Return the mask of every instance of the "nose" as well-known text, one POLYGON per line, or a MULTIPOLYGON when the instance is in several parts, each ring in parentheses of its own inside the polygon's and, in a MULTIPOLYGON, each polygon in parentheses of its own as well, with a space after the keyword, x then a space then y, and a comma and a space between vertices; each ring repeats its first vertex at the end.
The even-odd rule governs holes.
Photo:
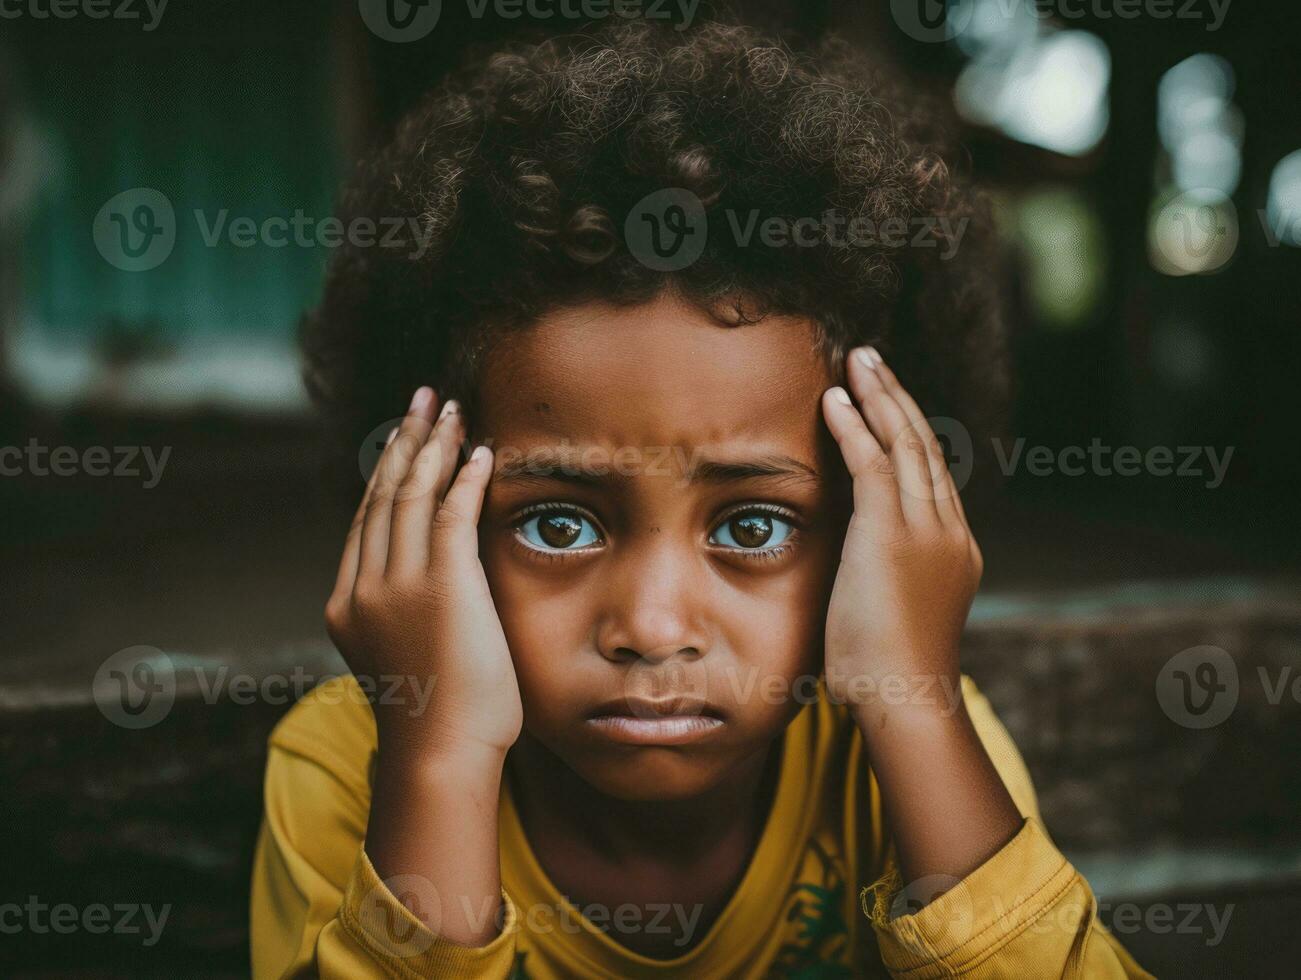
POLYGON ((693 658, 701 656, 709 650, 709 636, 704 616, 707 600, 707 585, 693 556, 664 540, 633 549, 617 563, 606 580, 605 609, 598 626, 597 645, 602 655, 613 662, 643 661, 658 665, 675 657, 693 658))

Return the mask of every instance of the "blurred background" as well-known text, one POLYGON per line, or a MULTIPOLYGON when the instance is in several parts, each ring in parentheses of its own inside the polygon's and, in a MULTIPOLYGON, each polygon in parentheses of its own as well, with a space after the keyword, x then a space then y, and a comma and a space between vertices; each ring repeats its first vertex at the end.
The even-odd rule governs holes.
MULTIPOLYGON (((247 972, 246 898, 266 733, 296 695, 341 667, 320 618, 347 518, 335 505, 294 350, 298 316, 316 297, 331 248, 325 223, 346 170, 473 42, 580 28, 609 7, 540 2, 544 20, 515 5, 450 0, 411 8, 401 29, 370 1, 0 0, 0 745, 0 901, 22 904, 21 929, 0 938, 4 976, 239 976, 247 972), (143 645, 168 655, 170 694, 160 716, 112 717, 95 686, 143 645), (170 906, 161 934, 40 927, 30 904, 170 906)), ((966 168, 988 187, 1012 265, 1014 413, 972 517, 988 562, 964 661, 996 706, 1031 765, 1050 832, 1096 887, 1104 920, 1157 976, 1291 976, 1301 953, 1295 918, 1301 911, 1301 523, 1293 509, 1301 463, 1296 441, 1301 321, 1301 7, 1278 0, 755 0, 730 8, 797 45, 834 30, 946 100, 961 122, 966 168)), ((682 22, 712 15, 685 0, 662 5, 682 22)))

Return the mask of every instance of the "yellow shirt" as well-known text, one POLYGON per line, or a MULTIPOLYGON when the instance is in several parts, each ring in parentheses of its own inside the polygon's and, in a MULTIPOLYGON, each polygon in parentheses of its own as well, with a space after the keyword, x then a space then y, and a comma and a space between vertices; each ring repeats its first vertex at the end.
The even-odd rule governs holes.
POLYGON ((504 928, 486 947, 458 947, 429 931, 380 881, 364 850, 376 732, 373 714, 356 682, 349 676, 325 683, 301 700, 272 732, 265 782, 265 808, 252 877, 251 937, 253 976, 533 978, 834 978, 859 976, 1008 978, 1055 977, 1149 977, 1099 923, 1091 889, 1051 843, 1041 824, 1029 775, 1010 737, 969 678, 962 678, 966 706, 985 747, 1026 821, 1012 841, 967 877, 918 911, 895 907, 900 884, 882 819, 879 794, 863 754, 861 736, 845 708, 822 697, 804 708, 787 729, 773 807, 747 871, 719 917, 695 946, 674 959, 651 959, 624 948, 609 934, 621 928, 653 928, 656 913, 574 908, 551 883, 531 850, 504 778, 499 815, 504 928))

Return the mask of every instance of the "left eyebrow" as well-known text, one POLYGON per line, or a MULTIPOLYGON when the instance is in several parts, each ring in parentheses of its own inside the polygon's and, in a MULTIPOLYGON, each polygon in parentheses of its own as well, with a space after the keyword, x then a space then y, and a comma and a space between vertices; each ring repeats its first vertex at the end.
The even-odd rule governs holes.
MULTIPOLYGON (((627 483, 630 475, 619 471, 617 463, 612 465, 610 455, 605 453, 601 464, 593 465, 588 451, 571 447, 560 448, 540 447, 530 451, 522 458, 501 464, 495 478, 502 482, 546 480, 591 486, 627 483)), ((783 454, 773 453, 746 460, 726 460, 675 453, 672 458, 686 463, 688 482, 717 484, 755 479, 776 479, 819 488, 821 479, 817 471, 804 462, 783 454)), ((662 466, 663 456, 656 456, 650 461, 662 466)))
POLYGON ((817 471, 801 461, 781 454, 771 454, 754 460, 732 461, 702 459, 692 463, 689 475, 692 482, 720 483, 759 478, 780 478, 816 485, 821 483, 817 471))

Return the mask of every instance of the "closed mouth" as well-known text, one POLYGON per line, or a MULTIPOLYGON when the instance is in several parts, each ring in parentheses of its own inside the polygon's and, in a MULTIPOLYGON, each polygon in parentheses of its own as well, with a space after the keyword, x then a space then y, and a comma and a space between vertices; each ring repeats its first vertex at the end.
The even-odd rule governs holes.
POLYGON ((718 716, 697 713, 693 715, 675 714, 662 714, 650 717, 621 714, 594 715, 586 723, 590 730, 609 740, 629 745, 658 746, 680 745, 707 737, 724 728, 724 721, 718 716))

